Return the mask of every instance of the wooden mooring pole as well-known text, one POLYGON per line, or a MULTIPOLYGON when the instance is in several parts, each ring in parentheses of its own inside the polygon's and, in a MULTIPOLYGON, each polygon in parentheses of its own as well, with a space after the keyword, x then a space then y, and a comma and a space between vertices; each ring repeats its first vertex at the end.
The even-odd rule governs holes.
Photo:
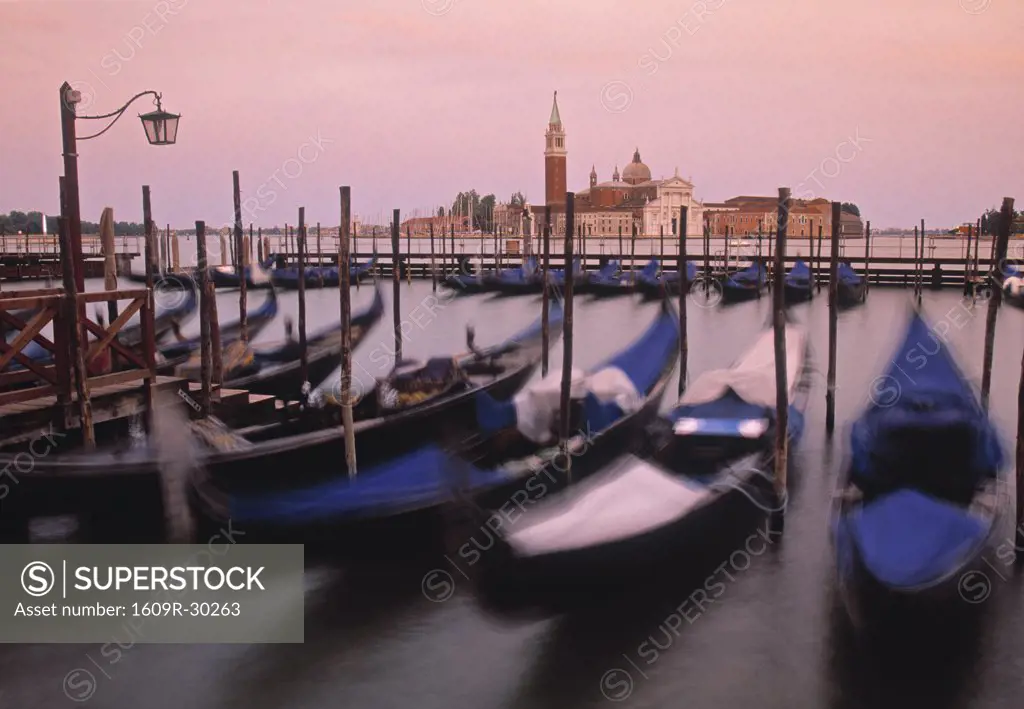
POLYGON ((412 257, 411 244, 411 229, 409 225, 407 225, 406 234, 406 251, 405 264, 404 262, 407 284, 411 284, 412 257))
POLYGON ((296 233, 297 259, 298 265, 298 318, 300 361, 300 378, 303 383, 303 402, 307 398, 306 385, 308 381, 308 357, 306 335, 306 236, 305 213, 304 207, 299 207, 298 217, 299 221, 296 233))
POLYGON ((704 287, 705 293, 709 292, 711 279, 710 262, 710 251, 711 231, 710 220, 705 220, 703 232, 703 263, 704 287))
MULTIPOLYGON (((826 400, 826 431, 830 434, 834 431, 835 423, 835 405, 837 349, 838 270, 839 256, 839 242, 838 238, 831 238, 830 244, 829 297, 828 303, 829 315, 829 329, 828 362, 826 400)), ((841 202, 832 202, 832 235, 838 234, 841 227, 841 202)))
POLYGON ((679 234, 679 245, 677 261, 677 268, 679 276, 679 326, 680 330, 679 353, 679 375, 678 394, 680 398, 685 390, 688 365, 687 301, 689 286, 687 275, 687 243, 686 226, 688 222, 688 209, 685 205, 680 207, 679 234))
MULTIPOLYGON (((114 229, 114 217, 112 208, 107 207, 103 210, 100 221, 100 232, 102 249, 104 257, 104 289, 108 291, 117 291, 117 282, 114 229)), ((118 307, 116 299, 112 299, 107 303, 108 321, 112 326, 118 317, 118 307)), ((144 215, 148 188, 144 186, 144 215)), ((150 219, 146 218, 143 224, 148 224, 150 219)), ((114 354, 113 349, 110 354, 114 354)))
MULTIPOLYGON (((1024 550, 1024 358, 1022 358, 1021 375, 1018 392, 1018 410, 1016 456, 1016 550, 1024 550)), ((1017 551, 1017 559, 1018 563, 1024 559, 1021 551, 1017 551)))
POLYGON ((773 298, 773 320, 776 396, 776 425, 774 448, 774 484, 777 507, 772 516, 772 526, 779 532, 784 528, 785 511, 787 502, 788 433, 788 382, 786 360, 786 321, 783 283, 785 267, 786 244, 790 203, 790 188, 780 188, 778 200, 778 234, 776 246, 774 275, 775 287, 773 298))
POLYGON ((239 282, 239 316, 240 336, 243 343, 248 343, 247 308, 247 275, 244 263, 243 227, 242 223, 239 170, 234 170, 233 175, 234 236, 235 242, 235 249, 237 257, 235 267, 239 282))
POLYGON ((543 228, 543 251, 542 256, 543 260, 542 317, 542 359, 541 363, 542 377, 547 375, 549 368, 549 349, 550 345, 549 320, 550 297, 552 285, 550 281, 550 261, 551 209, 549 204, 545 209, 545 222, 543 228))
POLYGON ((871 223, 870 220, 866 222, 865 233, 865 263, 864 267, 865 293, 866 294, 870 288, 870 252, 871 230, 871 223))
POLYGON ((920 228, 921 232, 920 249, 920 253, 918 259, 918 276, 919 280, 918 291, 918 305, 920 305, 922 300, 924 284, 924 268, 925 246, 926 239, 925 236, 926 231, 925 226, 925 220, 921 218, 920 228))
POLYGON ((64 293, 65 291, 65 313, 67 333, 67 342, 69 346, 78 403, 78 409, 84 447, 88 450, 94 449, 96 445, 88 383, 88 373, 84 359, 84 345, 81 335, 80 310, 78 306, 78 291, 76 281, 76 265, 67 217, 61 216, 58 220, 59 237, 61 248, 61 259, 64 293))
MULTIPOLYGON (((992 375, 992 368, 994 352, 994 341, 997 316, 1002 297, 1002 270, 1005 264, 1010 231, 1014 216, 1014 199, 1006 196, 1003 200, 997 236, 994 240, 995 246, 995 258, 993 268, 990 272, 988 285, 991 293, 989 300, 987 313, 982 378, 981 404, 984 410, 988 412, 992 375)), ((1020 488, 1018 484, 1018 500, 1020 500, 1020 488)))
POLYGON ((565 280, 563 310, 563 356, 561 378, 560 417, 560 438, 564 456, 566 483, 572 483, 571 456, 569 449, 571 404, 570 400, 572 377, 573 351, 573 300, 574 270, 572 266, 573 258, 573 233, 575 218, 574 192, 566 192, 566 226, 564 242, 565 262, 565 280))
POLYGON ((340 264, 348 264, 350 255, 351 197, 349 186, 340 186, 340 206, 341 216, 339 232, 339 275, 342 351, 342 365, 340 394, 342 407, 342 420, 344 431, 346 467, 350 480, 356 476, 357 468, 351 389, 352 379, 351 314, 350 270, 340 264))
POLYGON ((963 290, 964 294, 968 296, 971 284, 971 249, 973 230, 973 224, 969 224, 968 229, 966 243, 966 248, 964 256, 964 286, 963 290))
POLYGON ((436 293, 437 287, 437 276, 435 258, 435 248, 434 225, 432 220, 429 225, 430 253, 430 265, 432 285, 432 291, 436 293))
POLYGON ((205 221, 196 221, 196 241, 199 282, 200 312, 200 333, 201 337, 200 362, 201 381, 200 398, 200 416, 205 419, 211 414, 212 371, 211 332, 208 301, 210 297, 208 288, 210 279, 208 269, 205 228, 205 221))
POLYGON ((402 337, 401 328, 400 297, 399 250, 399 232, 400 210, 394 209, 391 235, 393 262, 392 274, 393 280, 393 314, 395 365, 402 360, 402 337))
MULTIPOLYGON (((632 225, 631 248, 630 271, 630 282, 634 284, 636 279, 635 268, 635 256, 637 233, 637 225, 635 220, 632 225)), ((566 267, 566 273, 571 269, 571 265, 568 261, 566 267)))
MULTIPOLYGON (((816 288, 819 293, 821 289, 821 271, 822 255, 823 229, 823 224, 819 222, 818 228, 817 251, 816 259, 817 263, 816 276, 816 288)), ((812 241, 811 248, 814 249, 813 239, 812 235, 812 241)), ((836 239, 832 239, 833 242, 836 239)))
POLYGON ((770 292, 774 287, 774 281, 775 265, 774 254, 777 253, 777 246, 775 247, 775 251, 773 253, 773 241, 774 233, 772 229, 768 229, 768 266, 766 270, 768 288, 770 292))
POLYGON ((143 394, 145 411, 143 417, 144 428, 147 434, 154 432, 153 413, 154 403, 153 388, 156 365, 154 280, 158 272, 159 249, 157 243, 158 234, 149 209, 148 189, 144 189, 144 260, 146 267, 147 306, 140 314, 143 358, 151 376, 145 377, 143 385, 143 394))
POLYGON ((664 226, 663 224, 659 226, 659 245, 658 266, 657 273, 659 276, 663 273, 664 259, 664 226))

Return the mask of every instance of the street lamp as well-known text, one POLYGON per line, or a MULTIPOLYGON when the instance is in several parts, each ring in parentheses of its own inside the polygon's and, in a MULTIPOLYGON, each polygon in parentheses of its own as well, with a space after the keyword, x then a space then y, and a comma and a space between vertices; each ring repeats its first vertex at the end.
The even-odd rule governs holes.
POLYGON ((170 145, 175 143, 180 115, 163 111, 160 102, 161 94, 151 90, 138 93, 117 110, 103 115, 89 116, 76 114, 75 107, 82 99, 81 92, 75 90, 66 81, 60 88, 61 117, 64 169, 63 190, 61 196, 61 212, 66 218, 70 245, 75 266, 76 291, 84 292, 84 267, 82 253, 80 204, 78 180, 78 164, 77 141, 96 138, 108 131, 137 99, 149 95, 154 97, 156 110, 139 116, 142 122, 148 142, 152 145, 170 145), (106 127, 96 133, 80 138, 76 134, 76 122, 78 120, 110 120, 106 127))

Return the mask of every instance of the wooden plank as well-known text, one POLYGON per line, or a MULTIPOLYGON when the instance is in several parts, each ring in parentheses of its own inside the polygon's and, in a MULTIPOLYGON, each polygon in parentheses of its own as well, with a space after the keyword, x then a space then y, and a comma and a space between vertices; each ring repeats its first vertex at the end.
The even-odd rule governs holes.
POLYGON ((98 387, 109 387, 115 385, 120 385, 129 382, 133 382, 153 376, 151 373, 143 369, 138 369, 91 377, 88 380, 90 394, 91 398, 95 399, 111 392, 99 391, 98 387))
POLYGON ((15 301, 23 299, 34 299, 52 297, 58 298, 64 295, 64 290, 61 288, 51 288, 47 289, 37 289, 0 292, 0 307, 11 309, 15 307, 11 305, 11 301, 15 301))
POLYGON ((141 309, 145 301, 144 299, 136 299, 129 304, 113 323, 107 328, 106 333, 101 339, 92 343, 86 356, 86 365, 91 364, 96 357, 110 344, 131 318, 136 313, 141 309))
POLYGON ((104 302, 112 300, 132 300, 146 297, 147 293, 146 289, 132 289, 130 290, 119 290, 103 291, 84 293, 78 296, 80 303, 85 303, 104 302))
POLYGON ((9 347, 5 346, 5 352, 0 357, 0 372, 4 369, 11 361, 39 332, 52 319, 54 312, 53 308, 46 307, 32 318, 24 329, 9 343, 9 347))
MULTIPOLYGON (((36 372, 29 370, 25 371, 6 372, 0 375, 0 390, 16 385, 35 381, 41 376, 36 372)), ((48 377, 43 377, 49 381, 56 383, 56 366, 52 364, 41 368, 53 376, 52 380, 48 377)), ((0 346, 6 343, 0 342, 0 346)))
POLYGON ((52 385, 45 386, 0 393, 0 416, 6 416, 16 412, 18 410, 4 411, 9 405, 22 403, 53 395, 57 389, 52 385))

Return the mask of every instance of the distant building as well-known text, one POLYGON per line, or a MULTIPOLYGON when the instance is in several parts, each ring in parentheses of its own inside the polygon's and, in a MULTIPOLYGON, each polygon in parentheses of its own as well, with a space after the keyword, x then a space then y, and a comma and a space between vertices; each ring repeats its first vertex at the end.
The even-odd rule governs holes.
MULTIPOLYGON (((712 235, 724 235, 726 227, 737 236, 756 235, 760 227, 764 235, 776 229, 778 217, 778 197, 738 196, 719 203, 705 203, 707 221, 712 235)), ((791 199, 787 234, 790 239, 808 238, 812 235, 816 236, 820 226, 823 237, 830 237, 832 230, 832 208, 830 199, 817 198, 812 200, 791 199)), ((844 211, 841 215, 841 227, 843 236, 859 236, 863 234, 863 224, 860 216, 844 211)))
MULTIPOLYGON (((524 229, 524 215, 528 214, 528 207, 520 204, 504 203, 499 203, 494 206, 493 213, 494 228, 498 234, 514 236, 521 236, 524 229)), ((529 224, 525 228, 529 230, 529 224)))
POLYGON ((400 223, 400 233, 403 238, 408 230, 411 235, 420 236, 429 236, 431 224, 433 227, 435 234, 450 233, 453 225, 455 234, 466 234, 472 231, 470 217, 461 215, 450 215, 446 216, 412 217, 400 223))
MULTIPOLYGON (((596 166, 592 166, 589 187, 575 193, 575 209, 576 225, 583 228, 587 236, 597 236, 630 235, 635 227, 639 235, 655 236, 663 230, 666 235, 676 235, 679 230, 680 209, 684 205, 688 207, 686 234, 698 237, 702 232, 704 205, 694 197, 694 187, 691 181, 679 177, 678 168, 672 178, 653 181, 650 168, 641 160, 638 148, 620 175, 617 165, 610 181, 598 183, 596 166)), ((546 208, 550 208, 553 233, 565 233, 566 162, 567 158, 566 136, 558 108, 556 91, 545 137, 545 205, 525 208, 530 215, 528 228, 531 234, 541 234, 546 208)), ((511 227, 516 217, 510 208, 506 217, 511 227)))

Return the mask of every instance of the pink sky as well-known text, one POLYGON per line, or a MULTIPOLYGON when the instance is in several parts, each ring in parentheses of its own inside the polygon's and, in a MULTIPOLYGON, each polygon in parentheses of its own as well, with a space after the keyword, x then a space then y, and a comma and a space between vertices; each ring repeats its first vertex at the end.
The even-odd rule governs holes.
MULTIPOLYGON (((338 223, 338 185, 352 185, 353 212, 370 221, 398 206, 405 215, 450 201, 459 190, 473 188, 505 200, 518 189, 537 202, 543 197, 543 135, 555 88, 567 134, 569 189, 584 189, 592 163, 603 181, 638 148, 655 178, 679 173, 694 180, 698 198, 713 202, 740 194, 772 194, 789 185, 795 194, 857 202, 876 227, 911 224, 923 217, 933 227, 972 219, 1007 195, 1023 200, 1024 4, 1017 0, 862 0, 852 4, 817 0, 700 0, 627 2, 623 0, 379 0, 357 3, 334 0, 14 0, 0 0, 0 69, 4 89, 0 112, 0 209, 57 209, 57 177, 61 173, 58 88, 64 79, 76 84, 89 103, 79 113, 107 113, 144 88, 163 91, 165 108, 183 114, 177 146, 148 147, 136 115, 151 108, 143 99, 106 136, 79 145, 83 218, 97 222, 103 206, 112 206, 117 219, 141 220, 141 184, 151 185, 157 223, 186 228, 199 218, 214 226, 231 221, 231 170, 240 169, 246 220, 264 226, 296 222, 299 205, 311 222, 338 223)), ((98 123, 78 122, 81 135, 98 123)))

